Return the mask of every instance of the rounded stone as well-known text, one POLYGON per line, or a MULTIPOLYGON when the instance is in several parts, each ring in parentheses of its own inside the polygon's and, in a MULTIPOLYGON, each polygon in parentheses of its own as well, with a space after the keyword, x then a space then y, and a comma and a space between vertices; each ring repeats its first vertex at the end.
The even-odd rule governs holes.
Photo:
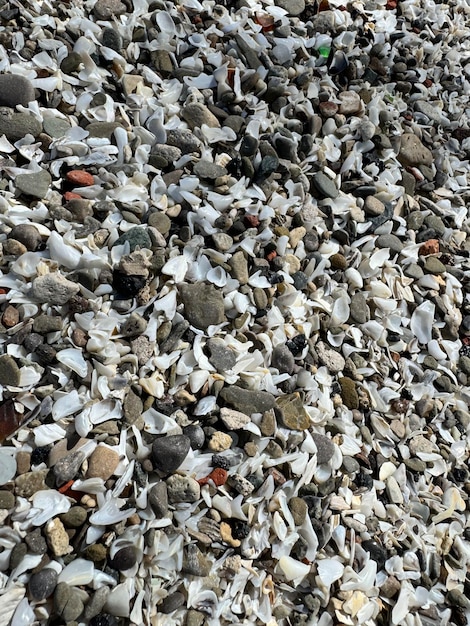
POLYGON ((8 238, 18 241, 24 245, 28 251, 36 251, 42 241, 42 238, 37 228, 31 224, 20 224, 13 227, 8 236, 8 238))
POLYGON ((23 76, 16 74, 0 74, 0 106, 15 108, 18 104, 27 107, 29 102, 35 100, 35 90, 30 80, 23 76))
POLYGON ((85 522, 87 518, 87 513, 86 509, 80 506, 74 506, 69 509, 69 511, 61 515, 61 520, 66 528, 78 528, 82 526, 85 522))
POLYGON ((167 473, 173 472, 180 467, 187 455, 191 446, 191 442, 190 438, 184 435, 168 435, 155 440, 152 447, 152 457, 155 467, 161 471, 167 473))
POLYGON ((190 438, 191 447, 193 450, 202 448, 204 444, 205 439, 205 435, 204 431, 200 425, 196 424, 189 424, 183 428, 183 434, 190 438))
POLYGON ((106 480, 112 476, 118 465, 120 460, 119 454, 114 450, 102 445, 98 445, 90 457, 88 463, 87 478, 93 478, 98 477, 106 480))
POLYGON ((117 551, 110 563, 113 568, 119 571, 125 571, 131 569, 137 562, 138 558, 138 554, 137 549, 133 546, 127 546, 117 551))
POLYGON ((65 622, 70 622, 77 619, 82 613, 84 606, 80 596, 74 588, 63 582, 61 582, 56 587, 54 595, 54 608, 58 615, 62 617, 65 622))
POLYGON ((168 514, 168 497, 167 486, 164 481, 160 481, 153 485, 149 491, 148 500, 151 507, 157 519, 165 518, 168 514))
POLYGON ((53 593, 55 588, 56 588, 58 576, 57 572, 51 568, 45 568, 39 572, 32 574, 28 584, 28 590, 30 595, 34 600, 39 601, 46 599, 53 593))

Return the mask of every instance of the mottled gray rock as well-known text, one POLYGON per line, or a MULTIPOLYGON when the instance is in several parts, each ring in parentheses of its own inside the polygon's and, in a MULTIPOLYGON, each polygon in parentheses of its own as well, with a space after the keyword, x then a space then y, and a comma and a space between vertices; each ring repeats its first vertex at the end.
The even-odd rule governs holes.
POLYGON ((148 499, 151 507, 157 519, 167 517, 168 513, 168 497, 167 486, 164 481, 159 481, 150 489, 148 499))
POLYGON ((204 556, 197 546, 193 544, 188 544, 184 550, 182 572, 189 575, 198 576, 208 576, 211 569, 210 561, 204 556))
POLYGON ((184 119, 188 124, 191 130, 197 127, 201 127, 203 124, 215 128, 220 127, 220 123, 213 113, 204 105, 200 103, 191 103, 185 105, 182 110, 182 115, 184 119))
POLYGON ((281 373, 287 373, 291 375, 293 373, 295 366, 295 362, 293 354, 285 344, 282 344, 275 347, 272 353, 271 366, 277 369, 281 373))
POLYGON ((362 324, 367 322, 370 318, 370 312, 365 296, 361 293, 357 293, 351 298, 350 309, 350 314, 352 319, 357 323, 362 324))
POLYGON ((76 589, 61 581, 56 587, 54 595, 54 607, 57 614, 63 618, 65 622, 70 622, 77 619, 83 611, 84 606, 80 596, 76 589))
POLYGON ((328 463, 332 458, 335 451, 335 447, 332 441, 327 436, 316 433, 311 433, 313 439, 317 448, 317 464, 323 464, 328 463))
POLYGON ((222 373, 232 369, 236 363, 237 359, 236 354, 226 346, 224 341, 220 338, 210 338, 206 344, 210 352, 209 361, 218 371, 222 373))
POLYGON ((197 283, 193 284, 183 284, 180 288, 181 298, 184 305, 186 317, 190 324, 199 329, 205 330, 211 325, 218 325, 225 321, 224 301, 222 292, 218 290, 212 285, 207 285, 203 283, 197 283))
POLYGON ((425 147, 417 136, 411 133, 406 133, 402 135, 401 140, 400 151, 398 157, 402 164, 410 167, 424 165, 431 166, 434 160, 432 153, 427 147, 425 147))
POLYGON ((194 478, 178 474, 174 474, 166 480, 168 499, 169 503, 196 502, 200 497, 200 485, 194 478))
POLYGON ((30 595, 34 600, 39 601, 44 600, 52 594, 57 584, 58 575, 56 571, 51 568, 45 568, 39 572, 32 574, 28 584, 28 590, 30 595))
POLYGON ((34 300, 52 305, 64 305, 70 300, 72 296, 78 293, 79 287, 77 284, 70 281, 60 274, 56 272, 37 277, 33 280, 31 294, 34 300))
POLYGON ((270 393, 263 391, 256 391, 244 389, 233 385, 229 387, 224 387, 220 393, 220 397, 228 404, 237 410, 250 416, 254 413, 263 413, 273 408, 275 404, 274 397, 270 393))

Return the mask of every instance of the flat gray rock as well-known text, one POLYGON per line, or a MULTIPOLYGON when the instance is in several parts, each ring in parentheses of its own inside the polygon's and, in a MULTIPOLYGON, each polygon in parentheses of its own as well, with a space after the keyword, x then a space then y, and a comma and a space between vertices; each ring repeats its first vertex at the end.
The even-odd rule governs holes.
POLYGON ((274 397, 270 393, 263 391, 256 391, 243 389, 234 385, 232 386, 223 388, 219 396, 228 404, 240 412, 250 416, 254 413, 263 413, 273 408, 275 404, 274 397))
POLYGON ((27 134, 31 134, 35 138, 42 132, 42 124, 32 115, 28 113, 18 112, 12 108, 4 107, 0 107, 0 136, 4 134, 10 142, 15 142, 24 138, 27 134))
POLYGON ((17 189, 24 194, 35 198, 42 199, 45 197, 50 187, 52 180, 51 175, 45 170, 41 170, 40 172, 21 174, 16 177, 15 181, 17 189))

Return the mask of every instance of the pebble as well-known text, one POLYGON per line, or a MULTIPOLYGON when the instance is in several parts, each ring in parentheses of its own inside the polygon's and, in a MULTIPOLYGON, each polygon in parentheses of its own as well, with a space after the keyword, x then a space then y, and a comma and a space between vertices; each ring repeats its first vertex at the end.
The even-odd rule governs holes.
POLYGON ((251 420, 249 416, 245 414, 235 410, 227 408, 221 408, 220 413, 220 418, 226 428, 230 431, 242 429, 245 426, 250 423, 251 420))
POLYGON ((83 187, 90 186, 94 184, 94 177, 89 173, 83 170, 72 170, 67 172, 65 176, 65 180, 75 186, 83 187))
POLYGON ((197 283, 192 285, 188 284, 181 285, 180 290, 186 316, 191 325, 198 329, 205 330, 210 326, 220 324, 225 321, 225 313, 223 297, 221 292, 215 289, 213 285, 208 285, 197 283))
POLYGON ((433 164, 434 158, 432 152, 427 148, 425 147, 417 136, 411 133, 404 133, 401 138, 400 151, 398 157, 404 165, 412 167, 416 166, 425 165, 429 166, 433 164))
POLYGON ((190 449, 191 445, 189 437, 182 435, 169 435, 157 438, 153 443, 152 448, 152 458, 156 468, 165 473, 169 473, 178 469, 186 457, 190 449))
POLYGON ((295 17, 300 15, 305 9, 305 0, 276 0, 275 4, 286 11, 288 15, 295 17))
POLYGON ((0 491, 0 509, 4 509, 8 510, 12 509, 15 503, 15 499, 14 494, 8 491, 0 491))
POLYGON ((73 506, 65 513, 61 515, 61 520, 66 528, 80 528, 85 522, 87 518, 87 513, 86 509, 80 506, 73 506))
POLYGON ((117 551, 113 558, 111 562, 111 566, 115 569, 119 571, 123 571, 131 569, 137 563, 138 559, 138 554, 137 549, 133 546, 126 546, 117 551))
POLYGON ((308 507, 304 499, 299 497, 294 497, 289 500, 289 509, 292 514, 294 522, 296 526, 302 526, 306 518, 308 510, 308 507))
POLYGON ((184 119, 187 123, 190 129, 193 130, 198 127, 205 125, 212 128, 216 128, 220 127, 220 123, 213 113, 204 105, 200 103, 191 103, 185 105, 182 110, 181 113, 184 119))
POLYGON ((183 593, 177 591, 168 595, 158 606, 159 613, 164 614, 169 614, 181 607, 185 604, 185 597, 183 593))
POLYGON ((30 251, 36 251, 42 242, 42 238, 37 228, 31 224, 20 224, 13 227, 8 235, 8 239, 13 239, 21 243, 30 251))
POLYGON ((292 352, 288 349, 286 345, 281 344, 274 349, 272 355, 271 363, 272 367, 276 368, 280 373, 285 373, 292 374, 294 370, 295 366, 295 361, 292 352))
POLYGON ((102 20, 109 20, 114 17, 118 17, 126 12, 127 9, 125 4, 119 0, 96 0, 98 1, 94 4, 93 11, 97 19, 102 20))
POLYGON ((231 350, 227 348, 223 340, 216 338, 210 338, 206 344, 210 352, 209 361, 219 372, 223 373, 231 369, 235 366, 237 359, 236 354, 231 350))
POLYGON ((47 542, 52 552, 55 557, 61 557, 70 553, 72 549, 69 543, 69 537, 65 529, 63 524, 59 518, 55 518, 47 523, 45 527, 45 533, 47 542))
POLYGON ((374 196, 370 195, 365 199, 364 203, 364 207, 366 214, 375 217, 383 214, 385 210, 385 205, 379 199, 374 196))
POLYGON ((294 430, 304 430, 310 427, 310 420, 309 416, 305 410, 303 404, 300 394, 297 392, 293 394, 281 396, 276 400, 276 406, 279 411, 282 422, 285 427, 294 430))
POLYGON ((48 473, 48 470, 37 470, 34 472, 28 472, 16 477, 15 482, 15 491, 17 496, 28 498, 38 491, 42 490, 46 488, 45 479, 48 473))
POLYGON ((16 188, 22 193, 38 199, 43 199, 48 193, 52 180, 51 175, 45 170, 41 170, 40 172, 25 174, 20 174, 15 178, 16 188))
MULTIPOLYGON (((39 121, 32 115, 28 113, 16 112, 14 109, 5 107, 0 107, 0 135, 4 134, 10 142, 15 142, 24 138, 27 134, 31 134, 33 137, 37 137, 42 131, 42 127, 39 121)), ((19 174, 23 177, 28 176, 25 174, 19 174)))
POLYGON ((327 367, 329 371, 333 373, 337 373, 343 370, 345 366, 345 360, 343 356, 338 352, 334 350, 330 349, 322 342, 318 342, 315 347, 315 349, 320 360, 327 367))
POLYGON ((341 388, 341 396, 346 407, 350 409, 359 409, 359 398, 354 381, 348 377, 341 377, 339 381, 341 388))
POLYGON ((231 436, 221 431, 217 431, 212 434, 208 443, 208 448, 213 452, 221 452, 230 448, 233 442, 233 440, 231 436))
POLYGON ((446 272, 446 268, 444 264, 437 258, 433 256, 428 256, 424 263, 424 272, 436 275, 442 274, 446 272))
POLYGON ((274 397, 270 393, 262 391, 254 391, 235 386, 224 387, 220 393, 220 397, 228 404, 238 411, 250 416, 254 413, 264 413, 274 407, 275 403, 274 397))
POLYGON ((177 474, 172 474, 166 481, 168 501, 173 504, 183 502, 191 503, 199 500, 201 488, 199 483, 194 478, 177 474))
POLYGON ((19 314, 18 310, 10 305, 8 305, 5 310, 2 316, 2 322, 5 327, 10 328, 14 327, 19 321, 19 314))
POLYGON ((188 575, 202 577, 208 576, 211 569, 211 565, 208 559, 203 554, 195 544, 188 544, 185 549, 183 555, 183 559, 182 572, 188 575))
POLYGON ((60 486, 69 481, 75 478, 78 474, 85 457, 79 449, 78 451, 72 452, 59 459, 54 465, 53 470, 57 485, 60 486))
POLYGON ((40 601, 45 599, 52 595, 57 585, 58 574, 53 568, 43 568, 41 571, 31 575, 28 584, 28 591, 31 597, 36 601, 40 601))
POLYGON ((70 586, 67 583, 61 582, 55 587, 54 598, 54 607, 57 614, 67 623, 74 621, 80 616, 84 608, 83 602, 79 594, 75 588, 70 586))
POLYGON ((15 387, 19 385, 20 381, 20 370, 15 360, 11 356, 7 355, 2 355, 0 358, 0 385, 6 385, 15 387))
POLYGON ((65 278, 62 274, 55 272, 38 277, 33 280, 31 292, 32 297, 39 302, 48 304, 61 306, 67 303, 79 290, 79 286, 65 278))
POLYGON ((153 485, 149 492, 149 503, 157 519, 160 519, 168 516, 169 509, 168 508, 168 495, 167 486, 164 481, 160 481, 153 485))
POLYGON ((328 198, 334 199, 338 197, 339 192, 336 183, 328 176, 322 172, 316 172, 312 178, 312 182, 315 188, 323 197, 328 198))
POLYGON ((351 317, 355 322, 359 324, 363 324, 370 320, 370 311, 365 296, 361 293, 357 293, 351 298, 350 309, 350 313, 351 317))
POLYGON ((114 450, 105 446, 98 445, 91 455, 88 461, 88 468, 86 474, 87 478, 101 478, 106 481, 108 479, 113 475, 118 466, 120 458, 118 453, 114 450))
POLYGON ((377 246, 381 248, 389 248, 391 252, 399 254, 404 249, 404 245, 397 236, 391 234, 386 235, 380 235, 377 239, 377 246))
POLYGON ((327 437, 323 435, 316 433, 311 434, 317 448, 317 464, 325 464, 329 462, 333 456, 335 451, 335 447, 332 441, 327 437))

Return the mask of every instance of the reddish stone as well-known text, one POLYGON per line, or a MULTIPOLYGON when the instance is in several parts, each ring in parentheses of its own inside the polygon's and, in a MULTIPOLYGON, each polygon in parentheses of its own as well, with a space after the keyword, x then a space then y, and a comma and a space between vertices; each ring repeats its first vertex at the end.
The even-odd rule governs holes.
POLYGON ((430 78, 428 78, 424 80, 423 84, 426 88, 430 88, 432 86, 433 82, 430 78))
POLYGON ((198 484, 203 485, 207 484, 211 481, 217 486, 222 486, 226 482, 228 477, 228 473, 225 469, 221 468, 215 468, 209 475, 203 478, 198 480, 198 484))
POLYGON ((270 15, 266 14, 260 14, 258 13, 255 18, 257 24, 261 25, 263 32, 269 32, 273 31, 275 27, 274 22, 274 17, 270 15))
POLYGON ((266 259, 269 261, 271 261, 277 256, 277 252, 275 251, 271 251, 266 255, 266 259))
POLYGON ((257 216, 248 214, 244 216, 244 220, 247 226, 254 228, 256 228, 259 226, 260 222, 257 216))
POLYGON ((67 173, 65 177, 67 181, 77 186, 89 186, 94 184, 94 177, 89 173, 83 170, 72 170, 67 173))
POLYGON ((79 501, 86 493, 73 489, 72 487, 75 481, 72 479, 59 488, 58 491, 62 494, 77 501, 79 501))
POLYGON ((439 251, 439 241, 435 239, 430 239, 422 245, 419 249, 419 254, 424 256, 433 254, 437 254, 439 251))
POLYGON ((14 307, 10 305, 8 305, 5 310, 2 317, 2 322, 5 327, 10 328, 18 324, 19 320, 19 314, 18 310, 14 307))
POLYGON ((9 399, 0 406, 0 444, 8 437, 14 433, 21 425, 24 419, 25 419, 23 415, 16 413, 14 403, 11 399, 9 399))
POLYGON ((388 0, 385 7, 387 11, 388 10, 393 10, 397 8, 397 0, 388 0))
POLYGON ((320 102, 319 107, 321 115, 326 118, 330 118, 334 116, 338 111, 338 105, 333 102, 329 101, 325 101, 327 102, 320 102))
POLYGON ((73 199, 80 199, 82 198, 79 194, 72 192, 68 191, 64 193, 64 200, 67 202, 73 199))

